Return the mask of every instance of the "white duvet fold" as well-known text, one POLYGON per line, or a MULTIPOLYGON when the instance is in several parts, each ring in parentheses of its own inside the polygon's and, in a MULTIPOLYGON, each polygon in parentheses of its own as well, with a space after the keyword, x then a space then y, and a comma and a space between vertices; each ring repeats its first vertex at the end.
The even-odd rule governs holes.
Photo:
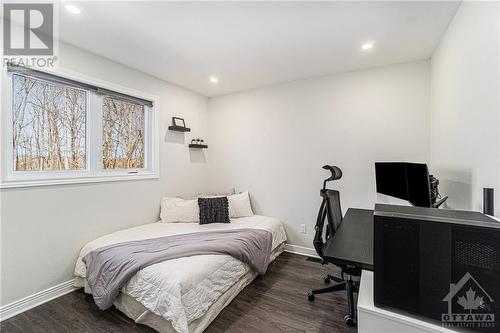
POLYGON ((187 327, 190 322, 204 315, 208 308, 226 291, 244 275, 250 270, 249 266, 227 255, 207 255, 171 260, 150 266, 137 273, 122 290, 122 292, 140 302, 150 311, 170 321, 175 329, 179 332, 187 332, 187 327), (187 276, 185 272, 189 272, 191 276, 187 276))
MULTIPOLYGON (((123 293, 135 299, 151 312, 162 317, 171 322, 173 327, 179 332, 188 332, 188 323, 204 315, 207 310, 217 299, 243 276, 251 270, 249 266, 228 255, 199 255, 169 260, 146 267, 134 275, 122 289, 123 293)), ((287 240, 282 224, 277 219, 255 215, 250 217, 232 219, 230 224, 216 224, 200 225, 196 223, 154 223, 116 232, 102 237, 88 243, 81 251, 75 267, 75 275, 85 279, 85 266, 81 260, 86 254, 100 247, 123 242, 180 234, 212 230, 222 230, 230 228, 251 228, 267 230, 273 234, 273 250, 287 240)))

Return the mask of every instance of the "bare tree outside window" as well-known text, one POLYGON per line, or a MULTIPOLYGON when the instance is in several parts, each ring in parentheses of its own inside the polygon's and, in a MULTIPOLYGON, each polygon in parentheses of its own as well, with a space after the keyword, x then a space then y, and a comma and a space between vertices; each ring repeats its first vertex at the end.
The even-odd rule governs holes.
POLYGON ((103 165, 104 169, 137 169, 144 168, 144 156, 145 146, 144 141, 145 119, 145 109, 144 105, 129 102, 114 98, 108 96, 104 98, 103 107, 103 165))
POLYGON ((18 171, 43 171, 66 170, 77 170, 86 168, 86 126, 87 92, 79 89, 19 75, 13 75, 13 108, 12 112, 13 148, 13 170, 18 171))

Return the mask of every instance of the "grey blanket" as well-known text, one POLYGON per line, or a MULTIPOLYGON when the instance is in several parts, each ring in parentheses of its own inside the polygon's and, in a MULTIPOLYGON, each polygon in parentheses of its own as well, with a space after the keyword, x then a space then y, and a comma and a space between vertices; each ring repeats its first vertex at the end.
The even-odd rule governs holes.
POLYGON ((224 254, 229 255, 247 264, 259 274, 265 274, 269 262, 272 243, 272 235, 269 231, 254 229, 232 229, 232 230, 200 232, 114 244, 94 250, 86 255, 82 260, 86 265, 87 276, 86 277, 96 303, 99 308, 104 310, 110 307, 122 288, 134 274, 143 268, 156 263, 171 259, 189 256, 213 254, 224 254))

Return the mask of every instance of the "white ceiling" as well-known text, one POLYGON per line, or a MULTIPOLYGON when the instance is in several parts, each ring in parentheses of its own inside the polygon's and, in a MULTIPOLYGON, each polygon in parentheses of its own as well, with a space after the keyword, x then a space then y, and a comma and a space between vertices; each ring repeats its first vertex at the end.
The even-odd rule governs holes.
POLYGON ((152 2, 74 2, 82 11, 80 15, 71 14, 60 8, 60 38, 69 43, 128 66, 208 96, 213 96, 293 80, 429 58, 447 27, 459 4, 455 2, 152 2), (369 53, 359 50, 362 43, 369 40, 377 41, 375 47, 369 53), (216 85, 211 85, 208 80, 209 75, 218 75, 220 82, 216 85))

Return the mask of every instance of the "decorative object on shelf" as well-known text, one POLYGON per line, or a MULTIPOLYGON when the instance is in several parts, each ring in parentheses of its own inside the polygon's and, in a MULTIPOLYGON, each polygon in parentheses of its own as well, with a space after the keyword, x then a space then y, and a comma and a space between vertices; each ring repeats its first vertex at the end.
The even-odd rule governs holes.
POLYGON ((208 145, 204 144, 204 140, 199 138, 196 138, 191 140, 191 144, 189 144, 189 147, 192 148, 208 148, 208 145))
POLYGON ((188 128, 185 126, 185 122, 183 118, 176 117, 172 117, 172 126, 169 126, 168 129, 171 130, 181 132, 190 132, 190 128, 188 128))
POLYGON ((183 118, 176 117, 172 117, 172 122, 174 126, 181 127, 186 127, 185 124, 185 122, 183 118))

